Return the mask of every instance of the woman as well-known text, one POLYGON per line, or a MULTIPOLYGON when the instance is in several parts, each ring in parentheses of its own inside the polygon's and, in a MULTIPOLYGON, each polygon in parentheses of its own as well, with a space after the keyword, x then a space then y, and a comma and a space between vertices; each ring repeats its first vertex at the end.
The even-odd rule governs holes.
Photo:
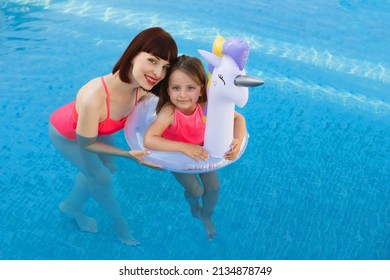
POLYGON ((62 211, 74 218, 80 229, 89 232, 97 232, 96 220, 83 214, 83 207, 90 194, 102 208, 106 210, 112 220, 116 234, 123 243, 130 245, 136 245, 140 243, 130 235, 126 220, 122 217, 119 205, 114 196, 112 174, 115 170, 112 156, 119 156, 131 159, 141 164, 153 165, 143 160, 143 156, 149 153, 145 151, 126 151, 112 146, 112 140, 110 136, 123 128, 126 118, 132 111, 135 105, 142 97, 158 90, 156 85, 165 78, 168 67, 177 57, 177 46, 170 34, 158 27, 153 27, 140 32, 132 41, 114 67, 111 73, 91 80, 81 87, 74 101, 56 110, 50 117, 49 133, 52 141, 59 153, 79 169, 74 186, 69 196, 59 206, 62 211))

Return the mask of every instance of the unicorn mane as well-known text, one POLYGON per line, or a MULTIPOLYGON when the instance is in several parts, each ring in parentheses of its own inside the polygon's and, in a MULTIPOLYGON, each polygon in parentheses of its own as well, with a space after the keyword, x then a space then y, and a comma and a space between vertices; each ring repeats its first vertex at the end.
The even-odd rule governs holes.
POLYGON ((234 60, 241 71, 243 70, 246 64, 249 53, 249 44, 245 41, 243 39, 236 37, 232 37, 234 38, 230 38, 223 44, 222 53, 222 54, 227 55, 228 55, 234 60))
MULTIPOLYGON (((223 44, 225 43, 225 39, 220 35, 218 35, 214 41, 213 44, 212 49, 212 53, 213 53, 218 56, 221 57, 223 56, 223 44)), ((208 65, 208 71, 209 79, 213 73, 214 67, 210 62, 208 65)))

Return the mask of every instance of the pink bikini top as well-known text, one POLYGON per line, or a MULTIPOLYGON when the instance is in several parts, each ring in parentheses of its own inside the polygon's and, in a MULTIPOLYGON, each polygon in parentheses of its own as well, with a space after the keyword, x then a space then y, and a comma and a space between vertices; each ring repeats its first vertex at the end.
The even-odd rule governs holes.
POLYGON ((199 103, 192 115, 186 115, 176 109, 174 111, 174 121, 172 125, 168 126, 162 134, 162 137, 171 140, 200 145, 203 145, 204 141, 205 127, 205 123, 203 119, 203 111, 199 103))
MULTIPOLYGON (((75 101, 74 101, 56 110, 50 117, 50 121, 53 125, 62 135, 68 139, 73 140, 77 138, 76 134, 76 130, 78 118, 78 114, 76 110, 75 101)), ((104 87, 107 98, 106 97, 107 111, 107 118, 98 124, 98 136, 107 135, 112 134, 124 128, 125 120, 126 122, 127 117, 117 121, 110 118, 110 95, 107 86, 103 77, 100 78, 104 87)), ((138 88, 136 94, 135 105, 138 99, 138 88)))

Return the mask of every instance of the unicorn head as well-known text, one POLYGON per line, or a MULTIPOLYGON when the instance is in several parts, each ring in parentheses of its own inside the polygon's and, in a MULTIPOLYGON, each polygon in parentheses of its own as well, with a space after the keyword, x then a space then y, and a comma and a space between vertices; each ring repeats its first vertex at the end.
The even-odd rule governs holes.
POLYGON ((248 87, 254 87, 264 84, 261 80, 246 75, 245 71, 245 67, 249 52, 249 44, 240 38, 231 38, 226 41, 220 35, 214 40, 213 53, 202 50, 198 50, 200 54, 209 64, 209 77, 208 94, 207 117, 204 146, 211 156, 221 158, 228 150, 233 138, 234 116, 234 106, 243 107, 248 102, 248 87))
POLYGON ((248 100, 248 87, 255 87, 264 83, 260 80, 246 75, 245 68, 249 52, 249 44, 241 38, 230 38, 226 41, 219 35, 214 42, 213 51, 214 53, 202 50, 197 50, 200 54, 209 64, 209 71, 211 75, 209 82, 208 93, 208 98, 216 98, 227 101, 232 102, 239 107, 244 107, 248 100))

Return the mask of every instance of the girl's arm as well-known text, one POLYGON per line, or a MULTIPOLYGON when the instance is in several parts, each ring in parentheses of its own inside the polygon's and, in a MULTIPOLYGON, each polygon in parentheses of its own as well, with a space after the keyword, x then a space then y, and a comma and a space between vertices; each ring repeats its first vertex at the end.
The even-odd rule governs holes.
POLYGON ((200 146, 192 144, 175 141, 166 139, 161 136, 162 134, 169 125, 173 123, 174 115, 174 107, 171 105, 165 105, 161 110, 158 115, 156 119, 150 126, 147 130, 144 136, 144 146, 149 149, 160 151, 175 152, 180 152, 192 158, 197 161, 202 160, 206 160, 208 156, 207 152, 200 146))
POLYGON ((234 119, 234 138, 230 147, 231 147, 231 151, 230 151, 225 154, 225 158, 229 160, 235 160, 238 155, 240 151, 242 142, 245 136, 246 132, 247 131, 245 118, 240 114, 237 112, 235 112, 234 119))

